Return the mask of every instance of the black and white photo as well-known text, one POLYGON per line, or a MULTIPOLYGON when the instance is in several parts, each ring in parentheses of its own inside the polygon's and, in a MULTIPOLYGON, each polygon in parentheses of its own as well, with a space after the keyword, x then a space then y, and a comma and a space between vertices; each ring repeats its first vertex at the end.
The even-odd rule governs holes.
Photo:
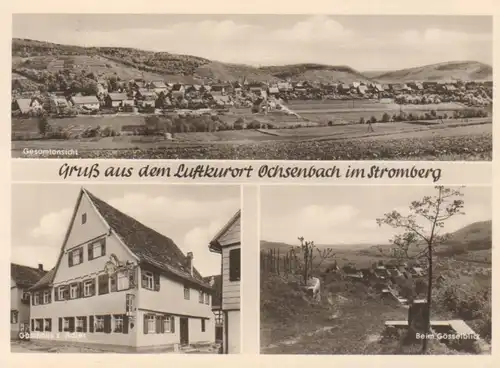
POLYGON ((260 354, 393 355, 428 354, 436 355, 491 354, 492 322, 492 187, 374 186, 265 186, 261 187, 260 308, 260 354))
POLYGON ((167 185, 89 185, 82 187, 72 184, 14 184, 12 188, 11 307, 10 315, 11 351, 17 353, 49 352, 62 353, 124 353, 128 352, 198 354, 237 354, 240 349, 239 283, 240 279, 240 190, 239 186, 167 185))
POLYGON ((66 158, 308 160, 389 160, 492 161, 493 64, 493 17, 466 15, 356 15, 212 14, 206 15, 152 14, 54 14, 13 14, 11 154, 15 158, 66 158))

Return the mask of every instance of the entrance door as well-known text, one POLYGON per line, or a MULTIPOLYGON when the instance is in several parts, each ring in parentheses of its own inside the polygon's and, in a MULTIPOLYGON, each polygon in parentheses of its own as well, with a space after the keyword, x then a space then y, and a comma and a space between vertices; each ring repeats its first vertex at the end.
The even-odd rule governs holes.
POLYGON ((188 345, 189 343, 189 329, 188 318, 180 318, 180 341, 181 345, 188 345))

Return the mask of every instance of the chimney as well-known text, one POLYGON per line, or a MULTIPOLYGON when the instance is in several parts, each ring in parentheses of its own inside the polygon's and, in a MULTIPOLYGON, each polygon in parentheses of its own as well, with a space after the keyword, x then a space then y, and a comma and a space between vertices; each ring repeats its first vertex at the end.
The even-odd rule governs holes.
POLYGON ((38 263, 38 270, 40 271, 44 271, 43 266, 44 265, 40 263, 39 265, 38 263))
POLYGON ((193 275, 193 254, 192 252, 188 252, 187 255, 187 265, 189 269, 191 276, 193 275))

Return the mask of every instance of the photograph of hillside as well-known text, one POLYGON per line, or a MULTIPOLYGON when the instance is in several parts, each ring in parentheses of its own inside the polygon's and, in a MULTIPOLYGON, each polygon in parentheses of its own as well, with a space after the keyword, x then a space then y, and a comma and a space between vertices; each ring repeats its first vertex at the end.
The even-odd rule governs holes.
POLYGON ((395 355, 428 354, 436 355, 491 354, 492 272, 492 192, 490 187, 428 187, 402 186, 344 187, 270 186, 261 188, 260 306, 260 338, 261 354, 336 354, 395 355))
POLYGON ((492 67, 492 18, 487 16, 375 16, 241 15, 15 14, 13 18, 12 63, 12 158, 31 158, 248 159, 319 160, 453 160, 490 161, 492 153, 493 72, 492 67))

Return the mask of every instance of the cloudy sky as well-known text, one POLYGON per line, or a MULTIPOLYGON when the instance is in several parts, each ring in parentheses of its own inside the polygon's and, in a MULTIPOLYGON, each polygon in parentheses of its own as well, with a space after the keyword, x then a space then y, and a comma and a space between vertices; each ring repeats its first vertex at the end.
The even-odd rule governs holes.
MULTIPOLYGON (((208 251, 208 243, 240 207, 240 190, 239 186, 163 185, 86 185, 86 189, 119 210, 133 217, 144 224, 169 237, 179 246, 184 253, 190 251, 194 252, 194 264, 203 276, 207 276, 220 273, 220 256, 208 251)), ((19 184, 12 187, 12 262, 35 267, 40 263, 44 263, 44 268, 49 269, 54 266, 81 186, 65 184, 61 185, 45 184, 27 185, 19 184)))
POLYGON ((190 54, 220 61, 262 65, 308 62, 350 66, 361 71, 398 69, 454 60, 473 60, 492 64, 492 16, 412 16, 348 15, 335 16, 317 15, 142 15, 120 14, 106 15, 78 14, 15 14, 13 18, 13 37, 34 39, 59 43, 87 46, 113 46, 132 47, 156 51, 190 54))
MULTIPOLYGON (((426 195, 435 195, 434 187, 420 186, 268 186, 261 188, 261 240, 297 244, 297 237, 302 236, 318 244, 329 245, 354 244, 385 244, 396 234, 395 230, 387 226, 378 227, 376 219, 393 210, 398 210, 403 214, 408 213, 408 208, 411 201, 420 199, 426 195)), ((470 187, 462 189, 465 215, 457 215, 446 222, 443 232, 452 232, 475 221, 492 220, 492 199, 490 187, 470 187)))

